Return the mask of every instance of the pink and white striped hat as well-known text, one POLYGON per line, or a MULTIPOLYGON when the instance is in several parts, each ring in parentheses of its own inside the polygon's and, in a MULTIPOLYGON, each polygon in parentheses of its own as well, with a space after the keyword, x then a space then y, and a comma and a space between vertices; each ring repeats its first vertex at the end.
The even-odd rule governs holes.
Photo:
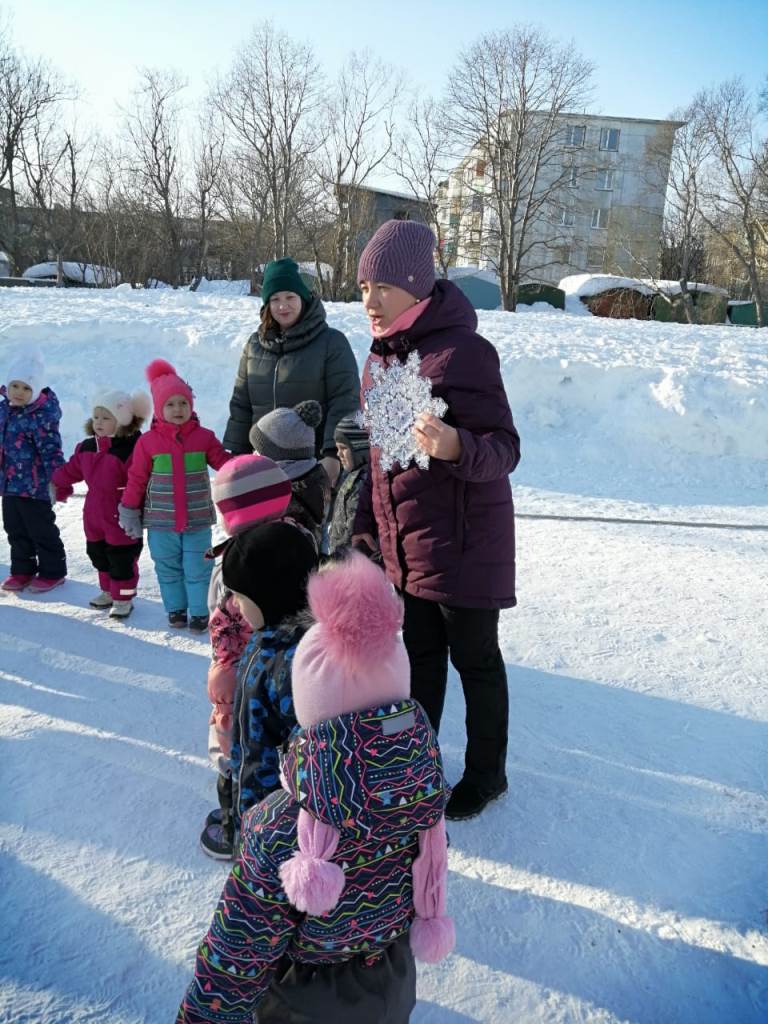
POLYGON ((270 458, 256 454, 232 457, 216 474, 212 484, 212 496, 221 518, 224 529, 231 536, 254 524, 280 518, 285 512, 291 500, 291 482, 280 467, 270 458))

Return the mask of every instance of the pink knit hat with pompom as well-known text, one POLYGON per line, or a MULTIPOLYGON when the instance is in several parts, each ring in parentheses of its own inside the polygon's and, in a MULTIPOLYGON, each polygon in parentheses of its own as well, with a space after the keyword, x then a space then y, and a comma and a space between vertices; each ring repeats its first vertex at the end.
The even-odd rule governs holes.
POLYGON ((182 395, 189 401, 190 409, 194 409, 192 389, 189 384, 179 377, 174 367, 164 359, 155 359, 145 368, 145 374, 150 386, 154 407, 154 413, 158 418, 163 419, 163 408, 168 399, 175 395, 182 395))
POLYGON ((410 664, 399 632, 403 619, 402 602, 380 568, 360 553, 354 552, 342 562, 335 563, 310 578, 307 591, 309 606, 316 621, 303 637, 297 648, 292 667, 292 691, 297 721, 303 728, 348 712, 360 711, 410 697, 410 664))
MULTIPOLYGON (((410 697, 410 665, 399 631, 403 620, 403 604, 381 569, 360 553, 352 552, 344 561, 333 563, 311 577, 307 590, 309 607, 316 621, 299 642, 292 665, 292 692, 297 721, 304 728, 346 713, 367 710, 410 697)), ((430 829, 419 831, 419 854, 412 863, 415 917, 409 936, 414 955, 427 962, 435 962, 450 953, 456 940, 452 919, 445 916, 446 902, 447 849, 444 816, 430 829)), ((280 866, 279 872, 288 900, 301 911, 319 916, 333 910, 344 888, 345 876, 340 866, 331 860, 341 837, 334 827, 315 818, 302 808, 297 819, 298 852, 280 866)))

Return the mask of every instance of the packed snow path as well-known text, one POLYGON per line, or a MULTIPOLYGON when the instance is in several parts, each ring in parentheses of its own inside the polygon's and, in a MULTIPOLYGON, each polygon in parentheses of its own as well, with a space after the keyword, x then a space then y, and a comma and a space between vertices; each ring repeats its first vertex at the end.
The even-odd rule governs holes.
MULTIPOLYGON (((502 615, 501 630, 511 696, 509 793, 474 821, 451 824, 449 899, 459 934, 456 953, 442 965, 420 969, 416 1024, 619 1024, 762 1024, 768 1017, 767 874, 768 636, 765 613, 768 543, 765 532, 519 519, 519 607, 502 615)), ((3 946, 0 955, 0 1022, 12 1024, 159 1024, 172 1020, 227 869, 205 858, 197 844, 203 818, 215 802, 215 777, 205 762, 207 642, 167 631, 151 563, 145 553, 140 598, 132 618, 123 625, 86 606, 95 588, 80 529, 81 500, 73 499, 58 512, 70 561, 70 580, 48 597, 0 597, 0 738, 4 746, 0 816, 3 946)), ((763 429, 766 360, 752 331, 672 328, 665 352, 690 407, 709 404, 697 422, 655 402, 650 386, 626 368, 652 367, 658 325, 610 325, 558 315, 511 317, 491 313, 482 323, 499 348, 523 441, 524 461, 513 479, 519 510, 530 513, 768 524, 765 457, 746 443, 747 422, 763 429), (590 416, 577 414, 569 383, 555 382, 556 372, 575 380, 592 368, 590 416), (607 387, 613 359, 626 369, 625 393, 607 387), (552 402, 561 424, 541 420, 550 373, 552 402), (598 329, 613 354, 602 358, 598 329), (628 439, 637 420, 643 443, 628 439)), ((154 355, 174 359, 195 385, 204 421, 221 430, 240 343, 249 329, 247 300, 66 295, 44 293, 0 302, 0 366, 20 341, 46 345, 65 410, 66 447, 74 445, 95 384, 140 385, 139 368, 154 355)), ((450 780, 461 772, 463 709, 453 677, 441 740, 450 780)), ((361 358, 366 342, 360 307, 332 307, 332 322, 347 329, 361 358)), ((1 537, 0 570, 7 568, 7 546, 1 537)))

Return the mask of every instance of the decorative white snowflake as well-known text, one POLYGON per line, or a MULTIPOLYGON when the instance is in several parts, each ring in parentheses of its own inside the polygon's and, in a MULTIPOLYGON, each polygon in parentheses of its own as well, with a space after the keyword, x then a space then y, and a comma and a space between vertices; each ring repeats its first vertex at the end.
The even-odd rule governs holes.
POLYGON ((417 352, 411 352, 404 364, 396 360, 386 369, 380 362, 371 366, 372 386, 364 392, 364 409, 358 416, 369 431, 371 445, 380 448, 380 464, 383 471, 389 471, 396 462, 404 470, 412 460, 423 469, 428 469, 429 456, 418 447, 412 431, 416 418, 423 413, 431 413, 441 418, 449 408, 442 398, 432 398, 431 380, 420 375, 420 358, 417 352))

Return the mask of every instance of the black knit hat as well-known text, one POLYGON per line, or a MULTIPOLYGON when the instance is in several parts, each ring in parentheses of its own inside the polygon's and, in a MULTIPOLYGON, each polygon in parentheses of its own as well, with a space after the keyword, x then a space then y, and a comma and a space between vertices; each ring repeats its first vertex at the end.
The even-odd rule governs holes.
POLYGON ((298 613, 306 605, 306 586, 309 574, 317 565, 318 559, 314 544, 308 535, 296 526, 285 522, 256 525, 236 535, 225 549, 222 565, 222 576, 225 587, 250 599, 260 608, 267 626, 275 626, 284 618, 298 613))
POLYGON ((358 423, 356 413, 342 418, 335 427, 334 440, 349 447, 353 451, 367 451, 369 447, 369 435, 367 429, 358 423))
POLYGON ((316 447, 316 429, 322 421, 322 407, 318 401, 307 400, 299 403, 292 408, 280 407, 262 416, 250 430, 249 439, 254 451, 266 456, 277 462, 311 459, 315 457, 316 447))

